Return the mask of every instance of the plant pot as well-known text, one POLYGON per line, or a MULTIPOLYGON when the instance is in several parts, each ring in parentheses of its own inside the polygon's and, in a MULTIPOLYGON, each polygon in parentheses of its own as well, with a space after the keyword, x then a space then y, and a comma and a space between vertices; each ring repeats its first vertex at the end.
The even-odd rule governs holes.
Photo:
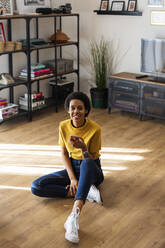
POLYGON ((90 91, 92 103, 93 108, 107 108, 108 102, 108 88, 107 88, 100 90, 97 88, 91 88, 90 91))

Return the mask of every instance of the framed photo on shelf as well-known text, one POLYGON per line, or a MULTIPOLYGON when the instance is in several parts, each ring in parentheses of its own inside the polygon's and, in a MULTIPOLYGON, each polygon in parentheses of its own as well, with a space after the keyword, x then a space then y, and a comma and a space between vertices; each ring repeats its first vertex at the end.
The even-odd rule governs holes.
POLYGON ((124 11, 125 3, 125 1, 112 1, 111 10, 112 11, 124 11))
POLYGON ((129 0, 128 2, 127 11, 136 11, 137 0, 129 0))
POLYGON ((0 0, 0 7, 1 15, 13 15, 13 0, 0 0))
POLYGON ((6 38, 3 24, 4 23, 0 22, 0 40, 2 41, 6 41, 6 38))
POLYGON ((109 8, 109 0, 101 0, 100 6, 100 10, 103 11, 107 11, 109 8))
POLYGON ((164 7, 164 0, 148 0, 148 7, 164 7))
POLYGON ((35 13, 36 9, 37 8, 42 7, 40 8, 45 8, 50 7, 50 0, 16 0, 17 8, 17 9, 20 15, 21 14, 35 13))

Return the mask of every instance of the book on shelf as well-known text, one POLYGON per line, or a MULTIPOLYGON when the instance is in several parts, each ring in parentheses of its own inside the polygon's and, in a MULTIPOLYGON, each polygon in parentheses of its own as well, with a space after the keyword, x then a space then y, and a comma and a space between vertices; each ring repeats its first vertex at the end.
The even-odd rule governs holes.
MULTIPOLYGON (((48 68, 46 69, 37 71, 31 72, 30 76, 31 74, 31 78, 35 78, 40 76, 47 75, 53 72, 52 71, 52 70, 48 68)), ((22 77, 27 78, 28 74, 27 72, 20 71, 19 76, 20 77, 22 77)))
MULTIPOLYGON (((31 104, 32 110, 34 110, 40 108, 44 105, 45 105, 45 99, 42 92, 38 92, 40 93, 32 93, 31 96, 31 104)), ((27 110, 28 110, 28 94, 26 93, 25 92, 24 96, 20 96, 19 99, 19 105, 20 109, 27 110)))
MULTIPOLYGON (((31 69, 32 71, 45 69, 46 67, 46 65, 44 64, 39 63, 35 64, 31 64, 31 69)), ((27 69, 28 68, 23 68, 22 71, 23 69, 26 73, 27 69)))
POLYGON ((2 107, 7 105, 7 99, 3 98, 0 98, 0 108, 2 108, 2 107))
MULTIPOLYGON (((23 97, 19 97, 19 104, 24 104, 28 105, 28 99, 22 96, 23 97)), ((40 97, 40 98, 31 99, 31 102, 32 104, 37 102, 44 101, 45 98, 44 97, 40 97)))
POLYGON ((10 103, 5 106, 1 108, 0 109, 0 120, 3 120, 11 117, 17 114, 18 114, 18 105, 16 104, 10 103))
MULTIPOLYGON (((34 91, 31 95, 31 99, 34 99, 44 97, 42 92, 36 93, 34 91)), ((24 96, 25 99, 28 99, 28 93, 25 93, 24 96)))
MULTIPOLYGON (((38 109, 44 106, 45 104, 45 100, 41 101, 40 101, 32 103, 32 110, 38 109)), ((24 110, 28 111, 28 105, 26 104, 20 103, 19 106, 19 108, 24 110)))

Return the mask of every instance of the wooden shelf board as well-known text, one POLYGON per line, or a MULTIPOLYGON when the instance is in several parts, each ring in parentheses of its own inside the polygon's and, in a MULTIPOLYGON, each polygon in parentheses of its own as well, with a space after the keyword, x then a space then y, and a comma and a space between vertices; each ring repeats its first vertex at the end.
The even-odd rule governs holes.
POLYGON ((111 10, 107 11, 95 10, 93 11, 99 15, 120 15, 135 16, 142 16, 142 12, 136 11, 109 11, 111 10))

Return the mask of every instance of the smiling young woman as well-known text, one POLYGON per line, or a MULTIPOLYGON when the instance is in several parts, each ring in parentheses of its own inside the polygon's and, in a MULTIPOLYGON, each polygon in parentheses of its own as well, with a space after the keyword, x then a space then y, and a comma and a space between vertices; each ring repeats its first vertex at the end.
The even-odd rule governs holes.
POLYGON ((101 129, 99 125, 87 117, 90 111, 90 102, 88 96, 81 92, 76 92, 69 94, 65 101, 65 108, 70 115, 70 119, 62 121, 59 126, 59 143, 61 147, 62 158, 64 163, 65 169, 39 178, 32 183, 31 190, 33 194, 43 197, 74 197, 74 201, 73 208, 64 225, 66 230, 65 237, 68 241, 75 243, 79 242, 78 230, 79 228, 79 219, 80 213, 85 203, 86 199, 91 202, 95 201, 98 203, 102 204, 100 193, 97 186, 103 182, 104 178, 100 163, 101 135, 101 129))

